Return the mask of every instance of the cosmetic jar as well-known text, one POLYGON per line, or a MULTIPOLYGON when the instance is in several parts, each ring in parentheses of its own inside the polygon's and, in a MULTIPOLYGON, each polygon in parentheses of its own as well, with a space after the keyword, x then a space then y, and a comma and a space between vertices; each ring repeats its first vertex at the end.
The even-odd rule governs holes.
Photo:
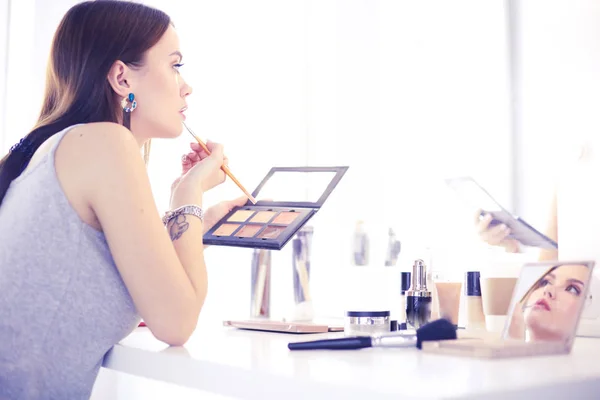
POLYGON ((346 336, 375 336, 390 333, 390 311, 347 311, 346 316, 344 330, 346 336))

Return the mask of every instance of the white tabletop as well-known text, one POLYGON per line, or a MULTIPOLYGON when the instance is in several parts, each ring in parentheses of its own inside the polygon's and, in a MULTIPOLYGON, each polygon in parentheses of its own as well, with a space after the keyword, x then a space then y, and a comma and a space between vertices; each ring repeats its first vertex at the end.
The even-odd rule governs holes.
POLYGON ((139 328, 112 349, 104 361, 104 367, 139 376, 164 381, 226 396, 248 399, 275 398, 282 395, 287 399, 325 398, 363 399, 374 396, 378 399, 418 398, 425 399, 454 398, 500 399, 533 398, 575 398, 588 399, 600 392, 600 339, 577 338, 571 355, 500 360, 480 360, 423 353, 416 349, 384 349, 378 348, 349 351, 288 351, 287 344, 291 341, 314 340, 328 335, 300 335, 246 331, 216 326, 199 328, 184 347, 170 347, 155 339, 147 328, 139 328))

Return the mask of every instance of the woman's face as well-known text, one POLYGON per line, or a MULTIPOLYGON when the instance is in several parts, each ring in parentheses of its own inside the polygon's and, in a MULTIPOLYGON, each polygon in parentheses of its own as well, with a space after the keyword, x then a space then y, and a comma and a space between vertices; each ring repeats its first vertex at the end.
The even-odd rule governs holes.
POLYGON ((183 59, 179 49, 179 39, 174 28, 170 26, 158 43, 146 52, 144 64, 140 69, 131 71, 131 89, 139 106, 131 113, 131 128, 135 136, 144 140, 150 138, 174 138, 182 133, 182 122, 185 118, 184 112, 187 107, 186 98, 192 91, 191 87, 186 84, 179 71, 183 59))
POLYGON ((526 326, 531 335, 533 340, 564 340, 572 333, 579 314, 579 308, 584 300, 585 286, 588 281, 589 269, 583 265, 562 265, 550 272, 538 283, 537 287, 530 295, 525 306, 524 318, 526 326))

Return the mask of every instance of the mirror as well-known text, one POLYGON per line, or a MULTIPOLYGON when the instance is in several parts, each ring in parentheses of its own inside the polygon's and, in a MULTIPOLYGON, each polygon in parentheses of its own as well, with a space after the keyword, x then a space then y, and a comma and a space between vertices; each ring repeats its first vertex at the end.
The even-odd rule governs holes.
POLYGON ((579 320, 588 295, 588 287, 590 283, 592 265, 588 263, 556 263, 558 264, 530 265, 524 266, 514 291, 504 335, 508 339, 516 339, 528 342, 543 341, 563 341, 568 342, 574 338, 579 320))
POLYGON ((475 210, 480 209, 488 212, 503 211, 503 209, 492 196, 471 178, 458 178, 454 179, 449 179, 446 181, 449 186, 456 191, 456 192, 463 201, 475 210))
POLYGON ((318 202, 330 183, 336 177, 337 171, 322 171, 311 172, 289 171, 276 171, 267 181, 261 189, 256 197, 257 201, 282 202, 309 202, 314 203, 318 202))

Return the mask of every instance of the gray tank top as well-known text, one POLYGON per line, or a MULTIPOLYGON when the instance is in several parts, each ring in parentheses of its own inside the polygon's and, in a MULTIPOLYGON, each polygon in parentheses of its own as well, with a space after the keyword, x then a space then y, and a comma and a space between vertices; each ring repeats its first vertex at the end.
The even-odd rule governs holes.
POLYGON ((109 349, 133 330, 139 321, 136 309, 116 267, 103 234, 83 222, 67 200, 58 180, 54 162, 56 149, 69 128, 57 134, 57 139, 50 150, 38 164, 34 165, 12 183, 0 208, 0 399, 85 399, 89 397, 104 356, 109 349))

